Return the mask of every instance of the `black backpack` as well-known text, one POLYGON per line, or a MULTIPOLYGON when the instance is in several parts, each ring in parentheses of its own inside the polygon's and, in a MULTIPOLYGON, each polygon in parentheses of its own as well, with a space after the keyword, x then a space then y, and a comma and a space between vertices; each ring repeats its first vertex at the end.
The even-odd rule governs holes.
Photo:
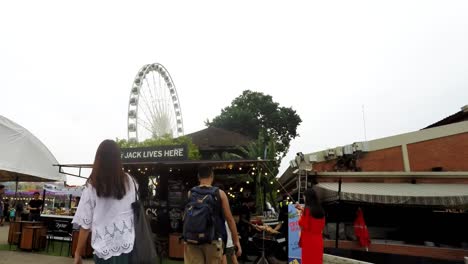
POLYGON ((195 187, 192 188, 188 203, 185 208, 184 217, 183 233, 182 237, 187 243, 194 244, 204 244, 209 243, 221 237, 217 229, 216 222, 216 218, 220 212, 221 204, 219 192, 219 188, 215 187, 205 188, 195 187))

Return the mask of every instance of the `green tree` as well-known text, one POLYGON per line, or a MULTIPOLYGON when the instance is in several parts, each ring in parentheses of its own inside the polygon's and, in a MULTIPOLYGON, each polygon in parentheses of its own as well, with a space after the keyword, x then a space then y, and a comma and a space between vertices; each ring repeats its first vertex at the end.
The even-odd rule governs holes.
POLYGON ((184 136, 176 138, 173 138, 169 136, 165 136, 158 138, 151 138, 146 140, 142 142, 137 142, 129 141, 125 139, 116 139, 117 144, 122 148, 145 147, 159 146, 168 145, 187 145, 188 151, 188 158, 191 160, 199 160, 201 156, 200 155, 198 147, 192 142, 190 138, 184 136))
MULTIPOLYGON (((256 188, 256 204, 264 204, 265 199, 270 201, 274 208, 276 205, 276 199, 277 193, 274 191, 279 187, 275 179, 276 175, 277 175, 281 158, 277 152, 276 141, 272 139, 267 140, 264 135, 260 134, 258 139, 245 147, 239 147, 240 150, 245 158, 252 159, 256 159, 259 157, 266 159, 267 161, 262 168, 258 170, 255 178, 256 188), (269 197, 265 197, 267 193, 269 197)), ((261 207, 257 207, 257 212, 261 214, 261 207)))
POLYGON ((285 156, 289 148, 291 140, 298 136, 297 128, 302 121, 298 114, 290 107, 283 107, 273 100, 272 96, 257 92, 246 90, 238 97, 233 100, 230 106, 222 109, 221 114, 215 117, 211 122, 207 121, 206 125, 225 129, 243 134, 255 139, 257 139, 262 133, 266 141, 273 140, 276 142, 276 149, 277 155, 281 158, 285 156))

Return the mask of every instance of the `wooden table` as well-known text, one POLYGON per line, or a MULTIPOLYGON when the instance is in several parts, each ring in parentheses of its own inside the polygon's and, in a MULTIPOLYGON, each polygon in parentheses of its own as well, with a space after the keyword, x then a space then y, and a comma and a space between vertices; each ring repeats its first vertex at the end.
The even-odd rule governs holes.
POLYGON ((42 226, 34 226, 28 225, 30 226, 24 226, 22 229, 21 239, 20 244, 20 249, 27 250, 34 250, 43 249, 45 248, 46 240, 46 235, 47 231, 46 227, 42 226))

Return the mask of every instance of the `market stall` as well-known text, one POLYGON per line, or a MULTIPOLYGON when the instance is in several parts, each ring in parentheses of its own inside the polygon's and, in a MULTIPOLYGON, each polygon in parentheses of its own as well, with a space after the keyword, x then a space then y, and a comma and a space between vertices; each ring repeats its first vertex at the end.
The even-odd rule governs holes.
MULTIPOLYGON (((183 258, 183 246, 180 241, 182 229, 182 217, 188 191, 198 184, 197 172, 200 165, 212 166, 215 173, 215 184, 221 184, 234 205, 242 192, 251 186, 250 190, 254 191, 259 178, 266 173, 265 164, 269 161, 259 160, 229 160, 225 161, 203 160, 188 160, 185 146, 159 146, 161 147, 126 149, 122 149, 122 154, 125 171, 135 177, 140 187, 140 197, 143 202, 151 227, 155 244, 159 252, 174 258, 183 258)), ((67 173, 66 170, 70 168, 92 168, 91 164, 63 164, 58 166, 61 172, 74 176, 83 177, 82 175, 67 173)))

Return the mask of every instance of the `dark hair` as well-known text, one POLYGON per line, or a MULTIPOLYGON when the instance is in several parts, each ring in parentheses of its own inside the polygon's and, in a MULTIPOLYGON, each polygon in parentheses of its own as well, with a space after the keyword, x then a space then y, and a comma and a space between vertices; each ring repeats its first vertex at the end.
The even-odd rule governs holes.
POLYGON ((198 168, 198 178, 200 179, 204 179, 209 178, 213 176, 213 172, 212 168, 208 166, 203 165, 198 168))
POLYGON ((121 152, 119 147, 115 141, 111 140, 104 140, 99 146, 96 153, 95 159, 90 177, 88 179, 87 183, 91 184, 96 190, 97 197, 100 197, 122 199, 126 193, 129 183, 123 168, 121 158, 121 152))
POLYGON ((322 218, 326 215, 321 205, 321 203, 315 190, 311 188, 310 188, 305 191, 304 197, 305 195, 305 208, 308 208, 310 216, 311 216, 318 219, 322 218))
POLYGON ((38 192, 34 192, 33 196, 34 195, 40 195, 40 193, 38 192))
POLYGON ((5 185, 0 184, 0 189, 4 189, 5 187, 5 185))

